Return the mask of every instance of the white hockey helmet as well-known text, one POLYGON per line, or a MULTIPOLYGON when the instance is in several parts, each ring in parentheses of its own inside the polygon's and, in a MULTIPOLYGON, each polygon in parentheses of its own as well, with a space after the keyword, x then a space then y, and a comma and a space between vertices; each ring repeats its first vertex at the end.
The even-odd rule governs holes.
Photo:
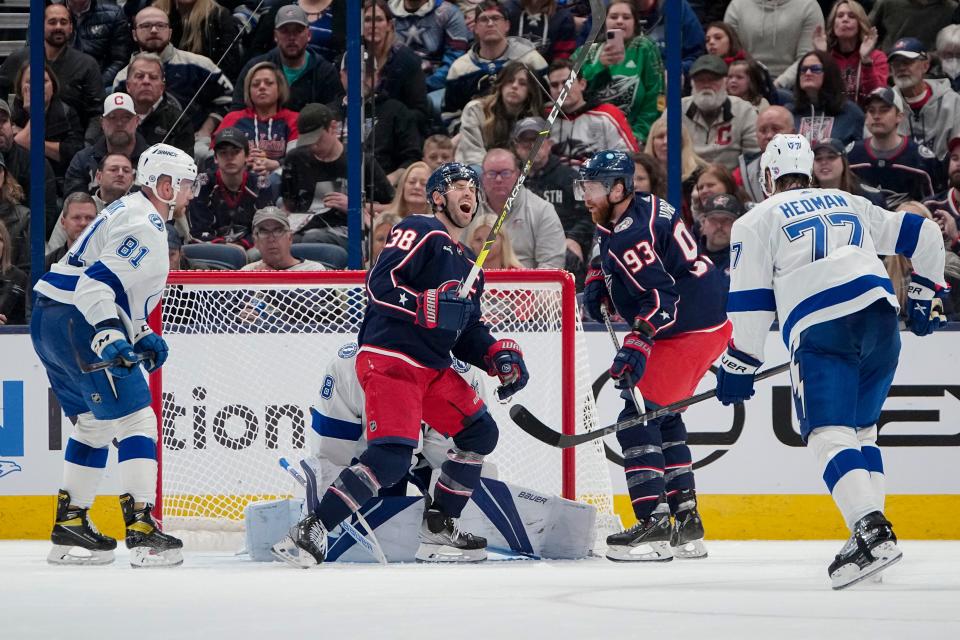
POLYGON ((198 170, 192 157, 183 151, 170 145, 159 143, 151 146, 142 153, 138 162, 136 180, 137 185, 149 187, 157 197, 168 204, 173 204, 184 180, 191 180, 194 191, 198 186, 197 176, 198 170), (161 176, 170 176, 174 194, 171 200, 163 200, 157 193, 157 183, 161 176))
POLYGON ((773 194, 776 181, 780 177, 793 174, 805 176, 809 179, 812 175, 814 155, 809 142, 806 137, 796 134, 777 134, 768 144, 760 159, 760 181, 762 189, 765 195, 769 196, 773 194))

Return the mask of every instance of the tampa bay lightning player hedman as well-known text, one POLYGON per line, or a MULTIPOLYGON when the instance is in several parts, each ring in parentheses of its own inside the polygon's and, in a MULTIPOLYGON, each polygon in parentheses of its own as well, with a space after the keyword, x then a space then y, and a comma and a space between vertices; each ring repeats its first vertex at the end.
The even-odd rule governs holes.
POLYGON ((910 258, 914 270, 908 290, 907 326, 917 335, 927 335, 944 324, 941 299, 948 289, 944 283, 944 245, 937 224, 916 214, 886 211, 861 198, 839 190, 809 188, 814 155, 804 136, 780 134, 773 138, 761 158, 762 187, 769 197, 734 223, 731 238, 731 279, 727 310, 735 326, 718 375, 717 396, 725 405, 745 401, 753 395, 754 374, 763 362, 764 339, 776 312, 784 342, 791 353, 791 383, 802 437, 818 459, 826 484, 852 535, 827 570, 834 589, 840 589, 878 573, 902 557, 891 524, 884 515, 885 477, 877 437, 877 420, 893 379, 899 358, 898 303, 891 283, 878 256, 900 254, 910 258))
POLYGON ((157 143, 143 152, 138 163, 136 180, 142 190, 125 196, 106 207, 76 241, 65 256, 38 282, 30 330, 33 344, 61 406, 75 426, 66 447, 64 469, 48 561, 57 564, 103 564, 112 562, 117 541, 100 533, 87 516, 107 462, 110 442, 116 439, 122 486, 126 492, 120 498, 132 566, 170 566, 182 563, 181 541, 160 531, 150 512, 156 499, 157 467, 156 452, 157 424, 146 379, 139 370, 138 357, 144 355, 147 372, 160 368, 169 352, 163 339, 152 332, 146 320, 161 298, 169 270, 166 225, 175 208, 185 206, 193 196, 198 171, 194 162, 183 150, 157 143), (84 372, 80 365, 99 361, 111 362, 109 369, 84 372))

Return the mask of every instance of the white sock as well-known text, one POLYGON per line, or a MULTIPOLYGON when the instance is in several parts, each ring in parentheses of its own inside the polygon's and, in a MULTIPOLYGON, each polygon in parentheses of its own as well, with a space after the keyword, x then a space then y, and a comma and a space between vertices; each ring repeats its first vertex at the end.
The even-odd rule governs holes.
POLYGON ((65 452, 62 488, 70 494, 70 504, 83 508, 90 508, 94 501, 100 481, 103 475, 108 454, 107 447, 95 447, 83 442, 75 437, 71 437, 68 441, 65 452))
POLYGON ((852 530, 855 523, 869 513, 882 509, 882 501, 878 500, 855 430, 849 427, 831 426, 816 428, 808 438, 808 445, 814 452, 823 470, 824 480, 848 527, 852 530))
POLYGON ((885 506, 885 472, 884 472, 881 452, 877 444, 878 431, 876 425, 865 429, 858 429, 857 434, 861 449, 867 462, 868 469, 875 496, 879 503, 881 512, 885 506))

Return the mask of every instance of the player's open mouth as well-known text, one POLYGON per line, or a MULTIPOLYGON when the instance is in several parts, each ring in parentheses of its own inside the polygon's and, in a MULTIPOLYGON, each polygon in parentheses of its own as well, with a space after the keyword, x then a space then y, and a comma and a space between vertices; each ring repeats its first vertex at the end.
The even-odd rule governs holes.
POLYGON ((472 207, 473 206, 468 203, 464 202, 459 205, 461 212, 468 214, 472 213, 472 207))

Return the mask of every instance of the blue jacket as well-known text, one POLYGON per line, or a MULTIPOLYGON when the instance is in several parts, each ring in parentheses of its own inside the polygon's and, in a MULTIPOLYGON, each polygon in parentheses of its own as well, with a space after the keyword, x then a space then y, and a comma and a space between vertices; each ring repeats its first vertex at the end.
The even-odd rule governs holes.
MULTIPOLYGON (((134 46, 131 34, 131 29, 123 10, 116 3, 92 0, 89 9, 78 18, 71 13, 75 28, 74 47, 96 59, 102 69, 102 79, 104 86, 111 86, 117 73, 127 64, 134 46)), ((61 83, 68 80, 61 77, 61 83)))

